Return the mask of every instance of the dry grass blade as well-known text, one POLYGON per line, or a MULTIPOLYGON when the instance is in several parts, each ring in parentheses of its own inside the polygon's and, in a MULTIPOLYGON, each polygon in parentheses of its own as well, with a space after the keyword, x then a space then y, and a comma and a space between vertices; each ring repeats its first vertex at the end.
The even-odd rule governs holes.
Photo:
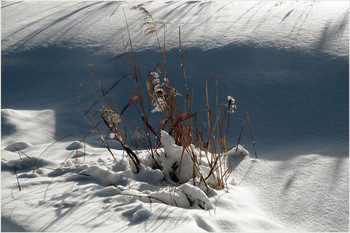
POLYGON ((112 58, 106 61, 106 63, 108 63, 120 58, 128 54, 130 52, 128 51, 126 52, 123 53, 123 54, 115 56, 112 58))
POLYGON ((253 135, 252 128, 249 115, 248 114, 247 112, 246 115, 247 113, 247 118, 250 130, 251 137, 254 150, 254 152, 257 159, 257 154, 256 150, 255 141, 253 135))
POLYGON ((114 84, 96 100, 90 107, 87 111, 85 111, 86 113, 85 114, 89 113, 94 106, 107 94, 120 82, 124 79, 128 77, 129 77, 129 75, 125 75, 114 84))
POLYGON ((151 200, 153 199, 160 203, 167 204, 167 203, 158 198, 150 196, 151 195, 140 195, 128 193, 119 193, 112 190, 105 190, 107 191, 117 195, 129 196, 131 197, 144 198, 148 198, 150 201, 151 204, 152 202, 151 200))
POLYGON ((19 191, 21 191, 22 190, 20 184, 18 177, 17 172, 15 168, 16 167, 13 168, 14 170, 17 181, 19 191))
POLYGON ((139 98, 139 96, 134 96, 124 108, 120 114, 121 116, 125 111, 135 100, 139 98))
POLYGON ((122 145, 123 148, 127 153, 130 159, 131 159, 135 166, 137 170, 137 172, 138 174, 141 169, 141 165, 140 161, 135 153, 128 147, 124 145, 122 145))
POLYGON ((115 13, 118 9, 121 4, 119 4, 116 8, 111 14, 109 18, 110 19, 115 13))
POLYGON ((67 45, 74 37, 75 36, 73 36, 69 38, 66 42, 67 45))
POLYGON ((250 132, 252 143, 254 150, 255 156, 257 159, 257 154, 256 150, 255 141, 253 136, 252 127, 250 120, 249 114, 247 113, 246 112, 244 119, 240 134, 237 145, 236 149, 236 153, 238 150, 238 146, 240 143, 241 138, 242 134, 245 124, 246 120, 248 121, 249 129, 250 127, 250 132))
POLYGON ((65 136, 63 137, 62 137, 54 142, 46 148, 41 153, 35 160, 33 164, 33 168, 34 170, 34 166, 38 160, 47 150, 60 141, 66 138, 79 134, 85 133, 89 134, 95 131, 79 131, 81 132, 76 132, 65 136))
POLYGON ((181 115, 178 119, 173 126, 173 129, 176 129, 179 125, 184 119, 188 114, 189 113, 185 113, 181 115))
POLYGON ((227 177, 226 177, 228 173, 230 169, 231 168, 227 168, 223 175, 219 178, 217 185, 217 186, 214 187, 214 189, 223 189, 224 187, 224 182, 223 182, 225 178, 227 179, 227 177))
POLYGON ((149 130, 151 130, 152 133, 156 136, 158 140, 160 140, 160 136, 149 123, 145 117, 143 116, 141 116, 142 119, 145 124, 149 130))
MULTIPOLYGON (((83 116, 88 115, 91 121, 91 122, 89 121, 90 125, 91 123, 92 129, 97 129, 97 133, 99 133, 103 142, 106 146, 112 157, 113 157, 115 161, 116 159, 110 148, 108 143, 103 136, 103 134, 99 128, 98 126, 102 121, 101 119, 97 124, 94 119, 91 115, 91 114, 87 112, 85 108, 81 103, 77 97, 75 96, 78 102, 85 113, 83 116)), ((84 160, 85 158, 85 141, 86 137, 91 133, 87 133, 84 137, 79 143, 77 146, 84 140, 84 160)), ((65 161, 69 158, 68 156, 65 161)), ((76 146, 75 150, 77 148, 76 146)))
POLYGON ((188 116, 188 113, 185 113, 180 116, 173 126, 172 130, 173 129, 176 129, 182 121, 185 121, 191 118, 192 118, 203 111, 205 110, 201 110, 201 111, 195 113, 188 116))
POLYGON ((239 146, 242 134, 245 124, 247 116, 247 112, 244 118, 242 126, 238 140, 236 148, 236 153, 238 150, 238 146, 239 146))
POLYGON ((151 95, 152 97, 151 91, 151 87, 150 80, 152 75, 150 71, 147 78, 147 85, 146 83, 147 88, 148 100, 150 106, 151 101, 150 100, 151 95))
POLYGON ((21 150, 16 147, 14 147, 18 152, 20 156, 20 152, 21 153, 27 157, 28 158, 32 158, 29 156, 21 150))

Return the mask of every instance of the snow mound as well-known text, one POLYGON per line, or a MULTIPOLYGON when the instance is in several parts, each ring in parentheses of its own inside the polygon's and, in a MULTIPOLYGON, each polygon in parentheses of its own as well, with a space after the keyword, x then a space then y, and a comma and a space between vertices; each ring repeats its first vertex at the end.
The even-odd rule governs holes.
POLYGON ((2 159, 1 164, 1 168, 4 169, 10 169, 23 170, 21 169, 30 170, 34 170, 43 167, 54 167, 58 166, 58 163, 54 161, 43 158, 25 157, 24 157, 20 159, 16 159, 7 161, 6 159, 2 159))
POLYGON ((182 190, 189 200, 194 203, 195 203, 199 204, 197 205, 204 209, 209 209, 213 208, 213 206, 206 194, 199 188, 194 186, 187 183, 180 186, 179 189, 182 190))
POLYGON ((31 146, 29 143, 25 142, 18 142, 11 144, 5 147, 5 150, 12 151, 10 152, 15 152, 19 150, 23 150, 31 146))
POLYGON ((2 140, 5 145, 21 142, 25 142, 26 145, 31 144, 42 144, 54 141, 56 119, 54 111, 48 109, 39 111, 27 110, 2 109, 1 112, 2 123, 11 126, 7 131, 2 131, 2 140))
POLYGON ((138 209, 138 210, 132 214, 132 220, 130 221, 134 222, 143 221, 147 219, 151 214, 149 210, 141 204, 137 207, 138 209))
POLYGON ((72 150, 81 149, 84 147, 82 143, 80 142, 74 141, 76 142, 73 142, 65 148, 68 150, 72 150))

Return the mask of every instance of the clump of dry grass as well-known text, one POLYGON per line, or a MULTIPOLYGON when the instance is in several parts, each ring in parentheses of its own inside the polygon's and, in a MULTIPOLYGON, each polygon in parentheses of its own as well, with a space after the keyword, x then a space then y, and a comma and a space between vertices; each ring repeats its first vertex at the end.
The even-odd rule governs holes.
MULTIPOLYGON (((155 35, 162 61, 154 67, 153 71, 149 71, 146 79, 141 77, 136 60, 127 19, 124 13, 127 31, 127 39, 123 38, 124 42, 124 51, 123 55, 129 64, 130 74, 117 81, 112 87, 106 90, 100 82, 95 81, 99 95, 98 100, 87 110, 81 105, 95 132, 98 132, 111 155, 115 158, 106 138, 111 137, 120 144, 128 156, 135 173, 139 172, 142 166, 141 161, 136 152, 139 149, 147 150, 153 161, 153 168, 162 170, 160 155, 165 152, 160 149, 161 143, 161 130, 167 131, 174 139, 176 144, 182 147, 181 161, 172 165, 173 171, 170 178, 173 182, 184 183, 189 180, 180 180, 178 169, 181 165, 185 151, 193 163, 192 174, 192 183, 200 182, 206 186, 207 190, 224 188, 230 173, 223 156, 228 150, 228 136, 230 119, 236 109, 235 100, 229 96, 226 104, 218 104, 218 79, 215 73, 216 85, 216 105, 214 109, 209 105, 209 94, 207 82, 204 97, 204 104, 200 111, 194 112, 190 100, 190 96, 183 58, 180 26, 179 30, 180 63, 183 75, 185 87, 182 94, 171 85, 171 78, 167 72, 166 55, 166 28, 168 23, 154 20, 151 13, 142 7, 136 7, 145 17, 138 31, 146 36, 155 35), (125 94, 129 96, 129 102, 124 105, 120 112, 109 93, 117 85, 126 78, 133 83, 134 90, 125 90, 125 94), (134 125, 122 116, 131 107, 140 117, 141 125, 134 125), (152 114, 158 114, 162 117, 157 125, 152 125, 149 120, 152 114), (163 28, 163 46, 159 37, 157 25, 163 28), (200 167, 204 163, 208 165, 210 170, 205 175, 200 167), (206 129, 198 126, 199 117, 206 122, 206 129), (98 103, 101 109, 92 114, 91 109, 98 103), (106 128, 107 132, 102 131, 101 121, 106 128), (95 120, 95 116, 99 116, 100 120, 95 120), (197 148, 200 154, 193 149, 197 148), (141 87, 146 85, 146 89, 141 87), (205 129, 208 133, 203 133, 205 129), (213 117, 214 110, 216 114, 213 117)), ((256 154, 250 120, 247 114, 244 120, 241 135, 247 118, 249 124, 256 154)))

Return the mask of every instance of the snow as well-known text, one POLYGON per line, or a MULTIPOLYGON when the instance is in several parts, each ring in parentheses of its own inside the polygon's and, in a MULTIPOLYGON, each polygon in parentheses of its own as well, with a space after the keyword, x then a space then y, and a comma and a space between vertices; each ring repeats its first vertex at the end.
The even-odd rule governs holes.
POLYGON ((22 149, 26 148, 31 144, 39 144, 49 142, 54 140, 55 120, 55 112, 49 109, 38 111, 26 110, 18 111, 11 109, 3 109, 1 113, 2 117, 6 123, 7 127, 10 127, 11 137, 2 138, 2 142, 5 144, 10 144, 14 143, 14 145, 9 145, 7 149, 13 150, 13 148, 9 148, 15 146, 20 147, 17 149, 22 149), (21 140, 26 141, 21 143, 21 140), (44 122, 47 124, 40 124, 44 122), (22 124, 18 124, 19 121, 22 124), (35 129, 35 131, 32 130, 35 129))
POLYGON ((171 173, 176 172, 179 180, 187 181, 193 177, 192 172, 193 166, 193 162, 188 152, 193 151, 189 148, 183 149, 183 147, 177 146, 174 139, 166 132, 162 130, 161 135, 161 142, 164 148, 165 154, 161 159, 163 160, 163 171, 169 178, 171 173), (173 168, 175 164, 177 168, 173 168))
MULTIPOLYGON (((131 31, 137 31, 139 25, 138 20, 142 19, 140 13, 132 8, 136 6, 147 6, 148 11, 157 19, 171 23, 168 27, 168 48, 178 48, 177 38, 178 26, 182 27, 183 42, 185 46, 207 49, 221 47, 233 42, 238 43, 253 43, 264 47, 269 46, 302 50, 316 50, 342 56, 347 56, 348 38, 344 35, 348 29, 348 3, 344 1, 333 2, 321 1, 302 1, 298 2, 290 1, 283 2, 273 1, 222 1, 218 2, 206 1, 199 2, 193 1, 153 1, 149 2, 135 1, 126 1, 122 6, 126 12, 131 31)), ((16 27, 11 27, 12 20, 5 20, 2 24, 2 45, 4 50, 9 51, 64 43, 73 37, 72 42, 90 47, 99 47, 101 53, 123 49, 120 33, 125 33, 124 17, 121 10, 111 16, 120 3, 112 1, 104 2, 81 2, 77 1, 63 2, 37 2, 29 1, 19 4, 3 3, 4 7, 2 17, 16 20, 16 27), (32 10, 23 14, 17 14, 28 8, 32 10)), ((135 47, 139 49, 154 48, 155 40, 148 40, 132 34, 135 47)))
MULTIPOLYGON (((200 231, 334 231, 349 232, 349 3, 345 1, 128 1, 123 2, 107 1, 1 1, 1 49, 2 55, 1 100, 1 230, 6 231, 200 231), (191 99, 200 110, 205 83, 215 72, 219 78, 219 100, 225 102, 228 96, 233 96, 237 107, 230 122, 229 143, 231 150, 223 155, 231 173, 226 188, 209 192, 201 185, 193 186, 191 151, 201 154, 192 144, 187 150, 175 145, 173 138, 165 131, 161 132, 162 149, 165 153, 159 159, 163 169, 153 169, 153 162, 146 151, 136 151, 142 163, 140 172, 136 174, 132 163, 119 144, 108 138, 116 161, 101 143, 100 137, 92 135, 81 141, 91 126, 87 124, 75 99, 74 93, 85 106, 91 106, 96 99, 92 89, 91 68, 95 77, 109 87, 129 72, 127 61, 122 58, 110 60, 124 52, 122 35, 126 36, 124 9, 141 75, 146 76, 161 60, 155 38, 136 33, 144 18, 134 6, 144 6, 155 19, 167 22, 167 61, 169 76, 177 90, 183 90, 182 72, 179 60, 179 29, 180 25, 185 69, 190 89, 193 93, 191 99), (245 112, 249 112, 259 158, 254 155, 248 126, 244 130, 240 145, 236 146, 245 112), (172 166, 177 162, 182 165, 176 169, 183 184, 175 186, 171 181, 172 166)), ((121 88, 111 93, 117 106, 124 106, 130 101, 121 88)), ((137 124, 139 120, 129 108, 123 115, 124 119, 137 124)), ((211 104, 215 106, 215 82, 208 81, 211 104)), ((159 113, 150 113, 150 123, 159 121, 159 113)), ((201 172, 208 174, 208 168, 202 163, 201 172)), ((129 83, 122 81, 127 89, 129 83)))

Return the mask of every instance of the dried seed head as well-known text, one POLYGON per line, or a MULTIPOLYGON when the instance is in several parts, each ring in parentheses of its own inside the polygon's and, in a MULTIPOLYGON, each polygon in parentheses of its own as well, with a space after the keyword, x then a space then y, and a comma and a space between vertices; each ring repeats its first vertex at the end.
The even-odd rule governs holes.
POLYGON ((167 105, 166 99, 166 95, 163 89, 163 84, 158 84, 154 87, 153 92, 152 98, 153 102, 153 106, 156 107, 151 111, 152 113, 157 112, 163 112, 167 105))
POLYGON ((152 77, 153 77, 152 81, 152 85, 155 85, 160 83, 159 74, 156 72, 151 72, 152 77))
POLYGON ((165 94, 165 93, 163 89, 161 84, 157 84, 154 88, 153 93, 152 99, 153 97, 153 99, 158 97, 166 95, 165 94))
POLYGON ((151 76, 152 74, 153 78, 157 79, 155 78, 159 78, 159 74, 156 72, 151 72, 151 76))
POLYGON ((234 105, 232 106, 227 108, 228 113, 233 114, 234 113, 234 109, 236 109, 236 106, 234 105))
POLYGON ((163 112, 166 107, 167 107, 167 103, 164 97, 162 96, 155 98, 153 105, 156 107, 151 111, 152 113, 157 112, 163 112))
POLYGON ((180 95, 181 96, 183 95, 181 94, 174 88, 170 87, 171 94, 174 96, 180 95))
POLYGON ((144 7, 140 6, 135 7, 139 10, 140 10, 141 13, 148 17, 151 17, 151 13, 150 15, 149 11, 147 11, 144 7))
POLYGON ((122 116, 120 114, 112 113, 108 115, 107 120, 107 121, 112 122, 115 124, 120 123, 122 119, 122 116))
POLYGON ((155 32, 156 30, 155 24, 153 20, 152 16, 145 8, 138 6, 140 7, 136 7, 141 11, 141 13, 145 15, 146 17, 143 22, 140 26, 137 32, 139 32, 137 33, 143 32, 146 36, 155 32))
POLYGON ((235 101, 236 100, 232 97, 230 96, 226 97, 228 98, 228 104, 233 104, 235 101))
POLYGON ((233 97, 229 96, 227 97, 228 99, 228 103, 226 104, 226 108, 228 112, 228 113, 232 114, 234 113, 234 109, 238 108, 236 106, 235 104, 234 106, 235 99, 233 97))
POLYGON ((157 78, 152 80, 152 85, 155 85, 160 83, 160 79, 157 78))
POLYGON ((102 106, 102 108, 96 112, 102 112, 102 114, 113 113, 114 111, 110 109, 108 109, 104 106, 102 106))

